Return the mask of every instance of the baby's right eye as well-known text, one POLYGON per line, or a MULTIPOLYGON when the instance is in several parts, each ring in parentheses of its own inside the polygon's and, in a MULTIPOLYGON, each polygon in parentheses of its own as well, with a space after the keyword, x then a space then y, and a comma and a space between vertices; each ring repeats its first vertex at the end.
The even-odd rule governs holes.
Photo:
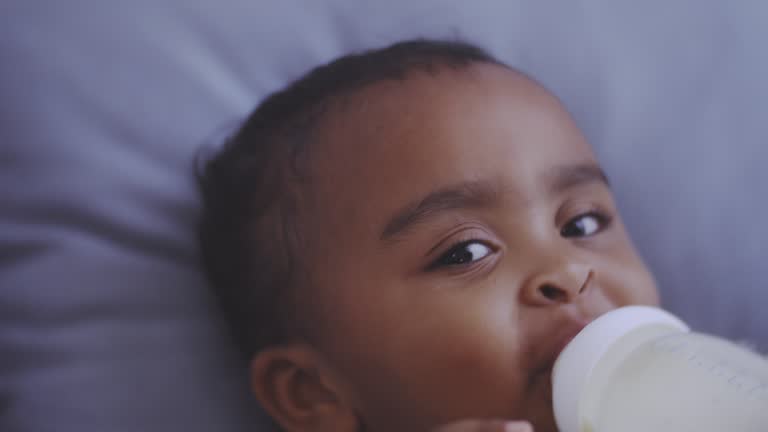
POLYGON ((483 242, 478 240, 467 240, 459 243, 452 247, 435 261, 430 267, 433 269, 444 267, 466 265, 482 260, 491 254, 493 250, 490 246, 483 242))

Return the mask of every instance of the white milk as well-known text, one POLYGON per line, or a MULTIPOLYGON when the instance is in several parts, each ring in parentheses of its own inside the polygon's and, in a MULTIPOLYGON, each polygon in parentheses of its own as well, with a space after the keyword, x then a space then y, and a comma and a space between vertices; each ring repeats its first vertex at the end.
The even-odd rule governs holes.
POLYGON ((568 346, 559 357, 553 373, 553 399, 558 426, 562 432, 768 432, 768 360, 743 347, 715 337, 689 332, 687 326, 675 317, 659 309, 637 306, 618 309, 603 316, 585 328, 568 346))

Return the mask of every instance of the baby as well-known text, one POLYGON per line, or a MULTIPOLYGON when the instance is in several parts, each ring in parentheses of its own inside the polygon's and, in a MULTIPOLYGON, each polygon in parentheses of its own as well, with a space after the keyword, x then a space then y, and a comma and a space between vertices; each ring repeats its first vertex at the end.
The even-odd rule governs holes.
POLYGON ((204 206, 200 233, 206 269, 249 361, 252 389, 263 406, 284 431, 519 431, 556 432, 552 409, 550 375, 554 360, 570 339, 594 318, 621 305, 658 303, 655 282, 627 236, 606 178, 586 140, 558 99, 530 78, 466 43, 418 40, 341 58, 317 69, 265 100, 200 175, 204 206))

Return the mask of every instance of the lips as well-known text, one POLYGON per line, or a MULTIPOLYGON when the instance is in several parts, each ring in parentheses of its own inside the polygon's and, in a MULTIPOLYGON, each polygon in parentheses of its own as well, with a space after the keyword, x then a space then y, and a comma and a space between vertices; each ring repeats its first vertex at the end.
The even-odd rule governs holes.
POLYGON ((538 412, 537 416, 528 419, 534 424, 537 431, 553 432, 558 430, 555 421, 553 407, 552 380, 552 374, 556 360, 569 343, 575 338, 578 333, 600 314, 593 316, 586 317, 582 314, 574 313, 572 314, 564 314, 552 319, 533 340, 536 345, 535 366, 528 377, 527 397, 531 400, 531 406, 548 406, 546 413, 538 412))
POLYGON ((562 352, 567 346, 583 329, 589 323, 581 323, 563 336, 561 340, 558 341, 553 352, 553 356, 552 362, 553 364, 562 352))
POLYGON ((576 336, 591 320, 569 320, 565 323, 559 326, 559 330, 552 335, 543 337, 548 339, 544 350, 541 351, 541 355, 537 363, 539 366, 535 368, 531 378, 535 379, 544 374, 548 377, 551 375, 555 363, 559 355, 576 336))

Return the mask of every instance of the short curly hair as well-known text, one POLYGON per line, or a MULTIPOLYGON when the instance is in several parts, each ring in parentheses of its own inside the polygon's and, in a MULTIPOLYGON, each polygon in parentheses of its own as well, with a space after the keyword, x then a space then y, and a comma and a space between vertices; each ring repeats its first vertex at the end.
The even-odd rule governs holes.
POLYGON ((229 138, 219 153, 205 163, 197 176, 202 198, 202 213, 199 225, 199 238, 204 269, 244 355, 249 358, 266 347, 283 343, 301 331, 292 306, 292 292, 297 286, 303 272, 297 258, 297 239, 299 234, 295 222, 298 195, 296 191, 301 179, 297 161, 307 143, 311 142, 312 128, 331 102, 380 81, 402 81, 414 70, 436 75, 443 68, 460 69, 476 63, 504 65, 482 49, 464 42, 419 39, 397 43, 388 47, 346 56, 314 69, 284 89, 269 96, 253 111, 239 130, 229 138))

